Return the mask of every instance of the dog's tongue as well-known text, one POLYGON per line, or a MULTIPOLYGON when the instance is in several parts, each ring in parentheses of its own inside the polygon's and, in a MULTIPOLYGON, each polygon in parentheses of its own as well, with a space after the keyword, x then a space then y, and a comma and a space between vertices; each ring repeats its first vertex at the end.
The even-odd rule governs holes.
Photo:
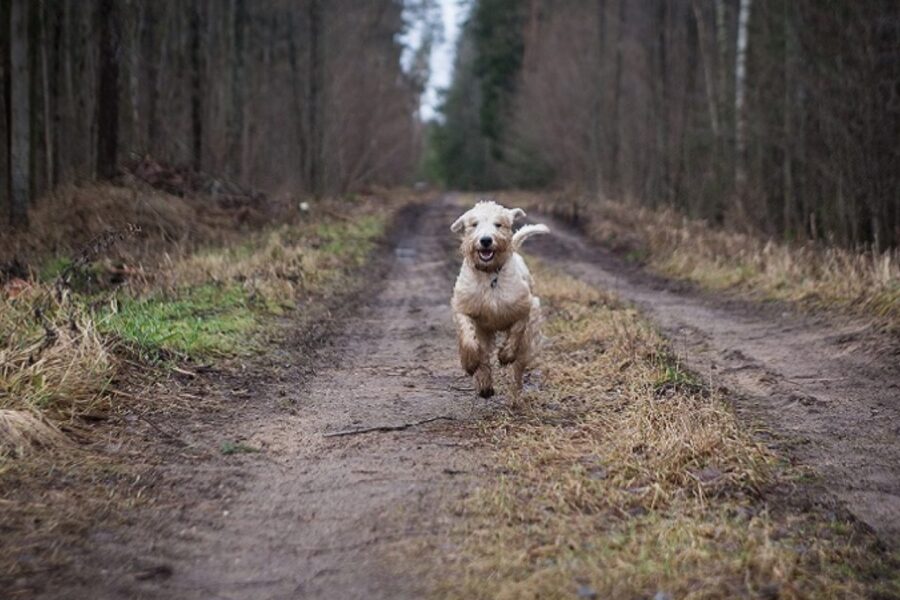
POLYGON ((492 259, 494 254, 494 250, 480 250, 479 252, 479 256, 482 260, 486 262, 492 259))

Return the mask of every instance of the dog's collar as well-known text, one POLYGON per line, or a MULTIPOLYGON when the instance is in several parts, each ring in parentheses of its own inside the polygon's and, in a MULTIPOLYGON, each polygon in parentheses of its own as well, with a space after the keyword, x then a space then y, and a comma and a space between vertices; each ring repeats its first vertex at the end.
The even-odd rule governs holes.
POLYGON ((501 266, 494 272, 490 285, 492 289, 496 288, 498 284, 499 279, 499 275, 502 268, 502 266, 501 266))

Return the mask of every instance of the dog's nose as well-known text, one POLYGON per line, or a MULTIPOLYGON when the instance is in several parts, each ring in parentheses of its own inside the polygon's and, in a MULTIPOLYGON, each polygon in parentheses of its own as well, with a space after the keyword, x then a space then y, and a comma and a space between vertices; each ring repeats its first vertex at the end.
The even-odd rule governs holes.
POLYGON ((483 237, 479 240, 482 247, 487 248, 491 246, 492 244, 492 238, 487 236, 483 237))

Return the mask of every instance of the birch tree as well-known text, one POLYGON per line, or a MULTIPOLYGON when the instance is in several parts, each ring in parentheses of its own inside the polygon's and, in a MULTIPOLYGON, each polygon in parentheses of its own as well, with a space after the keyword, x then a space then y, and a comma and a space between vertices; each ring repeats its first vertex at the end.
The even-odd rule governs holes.
POLYGON ((748 33, 752 0, 740 0, 739 10, 735 60, 735 92, 734 111, 735 133, 735 185, 737 193, 739 211, 744 209, 743 203, 747 184, 747 146, 747 117, 745 108, 746 96, 746 71, 748 44, 748 33))

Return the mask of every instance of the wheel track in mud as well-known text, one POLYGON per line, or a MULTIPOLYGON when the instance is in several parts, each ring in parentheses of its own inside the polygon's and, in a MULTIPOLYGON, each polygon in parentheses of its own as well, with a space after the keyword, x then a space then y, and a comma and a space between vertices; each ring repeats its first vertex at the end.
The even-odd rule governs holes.
MULTIPOLYGON (((653 276, 588 241, 572 227, 544 215, 537 220, 550 223, 553 234, 536 240, 528 248, 530 253, 584 281, 607 290, 632 303, 660 327, 680 359, 699 376, 729 390, 736 411, 747 426, 760 424, 772 434, 767 441, 794 463, 813 468, 818 479, 790 501, 823 504, 837 510, 847 510, 874 530, 881 540, 894 548, 900 547, 900 345, 860 323, 833 317, 804 315, 779 303, 762 304, 745 301, 723 294, 700 292, 690 286, 653 276)), ((781 490, 786 497, 797 490, 781 490)))
MULTIPOLYGON (((346 429, 414 422, 440 415, 471 421, 497 409, 504 400, 479 401, 458 364, 448 301, 456 268, 448 226, 460 211, 450 198, 408 210, 399 219, 387 268, 374 274, 355 310, 335 310, 341 324, 298 342, 273 347, 266 360, 270 366, 253 375, 250 398, 211 422, 195 437, 211 447, 223 439, 238 439, 263 451, 204 462, 173 464, 161 479, 178 487, 179 504, 122 527, 91 533, 92 552, 78 559, 84 570, 47 586, 40 598, 126 598, 167 599, 420 598, 428 585, 402 558, 418 547, 424 563, 439 564, 441 554, 453 547, 454 516, 439 509, 468 492, 491 467, 481 464, 477 447, 459 433, 459 423, 432 423, 399 431, 329 438, 323 434, 346 429)), ((805 493, 813 502, 829 503, 832 494, 889 543, 896 543, 900 496, 899 372, 872 347, 872 339, 851 325, 836 327, 771 307, 727 301, 681 288, 632 268, 561 223, 549 221, 554 234, 529 243, 528 253, 638 305, 671 338, 674 351, 696 372, 737 393, 736 410, 745 421, 766 423, 782 453, 817 470, 824 484, 805 493)))
POLYGON ((125 598, 232 599, 319 598, 364 599, 421 597, 428 583, 397 561, 411 548, 449 545, 452 517, 435 511, 466 492, 482 468, 469 441, 458 438, 459 423, 435 422, 400 431, 325 438, 327 432, 377 425, 409 423, 440 415, 466 422, 502 403, 476 401, 472 385, 459 369, 449 303, 455 269, 452 239, 447 229, 456 209, 444 202, 410 207, 397 220, 389 263, 382 278, 375 277, 333 337, 319 346, 311 370, 309 350, 302 343, 271 349, 272 374, 254 374, 259 386, 241 411, 232 411, 219 432, 206 432, 206 445, 214 445, 213 439, 237 439, 262 451, 194 465, 173 465, 185 487, 180 493, 183 503, 169 515, 155 515, 157 522, 136 523, 126 530, 96 535, 95 561, 110 560, 109 570, 62 587, 45 591, 45 598, 125 598))

